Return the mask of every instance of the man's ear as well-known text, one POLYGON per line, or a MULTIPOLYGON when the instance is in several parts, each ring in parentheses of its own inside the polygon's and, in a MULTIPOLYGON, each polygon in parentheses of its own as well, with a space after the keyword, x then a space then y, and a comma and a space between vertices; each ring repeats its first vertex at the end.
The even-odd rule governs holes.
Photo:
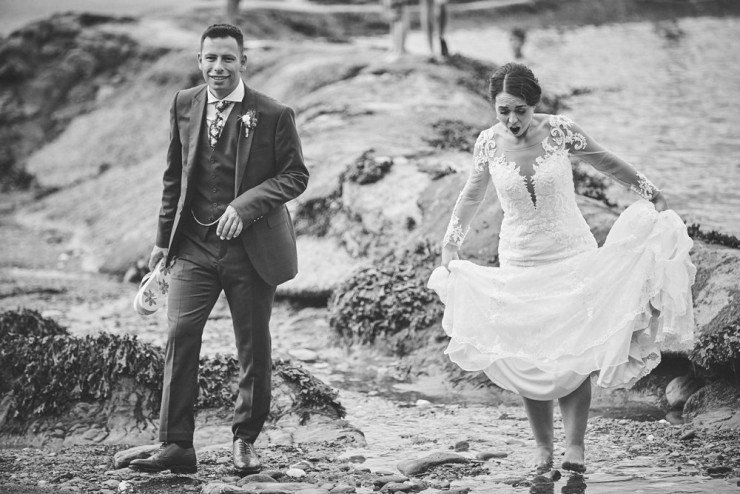
POLYGON ((198 64, 198 67, 201 68, 202 60, 201 52, 199 50, 196 55, 198 64))
POLYGON ((246 53, 241 54, 241 58, 240 65, 242 69, 246 69, 247 63, 247 57, 246 53))

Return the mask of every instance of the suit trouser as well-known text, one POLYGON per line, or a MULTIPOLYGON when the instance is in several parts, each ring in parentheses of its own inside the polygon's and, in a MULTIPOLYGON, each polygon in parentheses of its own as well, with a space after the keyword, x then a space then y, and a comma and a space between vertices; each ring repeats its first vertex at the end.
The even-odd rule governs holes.
POLYGON ((231 312, 240 369, 239 388, 232 429, 234 436, 253 442, 259 434, 269 412, 271 393, 271 343, 269 323, 275 291, 275 287, 266 283, 256 272, 245 251, 240 238, 222 242, 215 234, 215 226, 201 232, 196 232, 198 227, 185 225, 183 237, 175 252, 176 258, 172 268, 168 304, 168 322, 169 330, 166 348, 163 391, 160 418, 160 441, 192 441, 194 430, 194 405, 198 391, 198 368, 203 329, 208 317, 223 289, 231 312))

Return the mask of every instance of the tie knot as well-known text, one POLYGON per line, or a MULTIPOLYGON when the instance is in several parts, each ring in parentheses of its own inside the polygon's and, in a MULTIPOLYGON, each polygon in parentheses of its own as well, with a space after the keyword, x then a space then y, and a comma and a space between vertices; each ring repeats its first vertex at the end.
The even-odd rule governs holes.
POLYGON ((230 103, 229 101, 222 100, 215 102, 215 107, 218 112, 222 112, 230 103))

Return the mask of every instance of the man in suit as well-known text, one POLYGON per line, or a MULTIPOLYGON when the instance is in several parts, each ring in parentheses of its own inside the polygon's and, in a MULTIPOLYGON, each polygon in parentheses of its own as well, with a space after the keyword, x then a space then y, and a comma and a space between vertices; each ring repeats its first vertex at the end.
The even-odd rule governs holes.
POLYGON ((149 260, 150 270, 163 258, 172 266, 168 299, 168 332, 160 422, 161 448, 149 458, 132 461, 131 468, 152 473, 167 470, 177 473, 194 473, 198 469, 193 445, 194 405, 198 389, 197 375, 202 333, 208 316, 223 289, 232 315, 240 371, 239 390, 232 429, 234 466, 241 472, 258 472, 262 466, 253 445, 270 411, 271 349, 269 322, 276 286, 296 276, 297 268, 295 233, 285 203, 304 192, 308 179, 292 109, 246 86, 239 73, 247 66, 240 28, 225 23, 208 26, 201 38, 198 65, 207 84, 177 92, 171 107, 171 132, 156 243, 149 260))

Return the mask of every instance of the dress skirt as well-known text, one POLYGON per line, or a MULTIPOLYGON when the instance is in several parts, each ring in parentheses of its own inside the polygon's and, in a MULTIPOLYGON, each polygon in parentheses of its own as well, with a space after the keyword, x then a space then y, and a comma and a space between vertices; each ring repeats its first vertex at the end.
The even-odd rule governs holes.
POLYGON ((660 363, 660 350, 680 351, 692 349, 694 324, 691 289, 696 270, 689 257, 692 242, 681 219, 672 211, 657 212, 649 201, 640 200, 629 207, 619 216, 602 247, 582 252, 562 260, 530 267, 515 266, 485 267, 466 261, 452 261, 448 269, 437 267, 429 278, 428 287, 435 290, 445 305, 442 325, 450 340, 445 353, 465 371, 483 371, 498 386, 534 400, 551 400, 572 393, 589 375, 595 385, 606 388, 629 387, 660 363))

